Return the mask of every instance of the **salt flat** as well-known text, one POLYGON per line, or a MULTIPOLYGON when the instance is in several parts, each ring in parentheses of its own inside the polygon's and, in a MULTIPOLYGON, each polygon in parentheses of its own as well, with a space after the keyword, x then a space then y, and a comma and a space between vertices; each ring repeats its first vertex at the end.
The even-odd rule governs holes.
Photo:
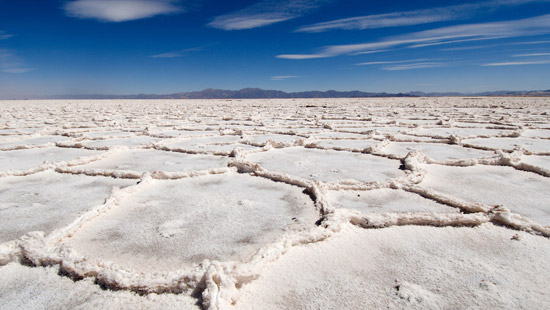
POLYGON ((384 98, 378 99, 216 100, 118 100, 0 101, 0 308, 245 309, 337 309, 550 308, 548 268, 545 259, 550 253, 550 99, 542 98, 384 98))

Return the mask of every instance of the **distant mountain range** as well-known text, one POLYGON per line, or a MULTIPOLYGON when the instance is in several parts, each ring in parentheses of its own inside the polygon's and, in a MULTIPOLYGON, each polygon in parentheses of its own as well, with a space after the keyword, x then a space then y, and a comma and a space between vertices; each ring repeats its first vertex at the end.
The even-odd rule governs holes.
POLYGON ((539 97, 550 96, 550 90, 540 91, 501 91, 474 93, 444 92, 438 93, 413 92, 403 93, 385 93, 354 91, 333 91, 335 90, 323 91, 287 92, 276 90, 265 90, 257 88, 246 88, 239 90, 225 90, 208 88, 200 91, 184 92, 163 95, 155 94, 113 95, 71 95, 53 96, 48 99, 260 99, 283 98, 352 98, 375 97, 426 97, 449 96, 535 96, 539 97))

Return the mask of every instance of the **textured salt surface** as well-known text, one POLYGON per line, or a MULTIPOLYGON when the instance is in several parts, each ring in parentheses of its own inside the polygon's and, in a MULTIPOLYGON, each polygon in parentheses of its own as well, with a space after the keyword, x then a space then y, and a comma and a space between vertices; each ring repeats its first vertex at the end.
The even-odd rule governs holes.
POLYGON ((199 310, 196 300, 188 296, 168 294, 140 296, 135 293, 122 291, 116 292, 102 289, 90 279, 75 282, 69 278, 60 276, 57 268, 52 267, 44 268, 32 268, 13 263, 0 268, 0 298, 2 302, 0 308, 5 309, 122 309, 170 309, 199 310))
POLYGON ((92 101, 0 101, 0 308, 49 309, 53 308, 164 309, 343 309, 385 308, 416 309, 471 308, 550 308, 550 298, 545 289, 550 285, 545 257, 550 253, 550 211, 548 191, 550 187, 550 102, 545 98, 383 98, 371 99, 92 101))
POLYGON ((318 147, 323 148, 341 150, 359 150, 361 151, 370 147, 373 147, 380 143, 380 141, 374 140, 346 140, 343 139, 339 140, 320 140, 310 143, 318 147))
POLYGON ((342 179, 353 179, 366 182, 373 181, 379 181, 404 175, 398 168, 399 162, 366 154, 359 154, 326 150, 305 149, 297 147, 271 150, 267 152, 257 153, 250 155, 247 159, 252 162, 260 164, 264 169, 275 171, 279 171, 299 176, 305 178, 323 181, 334 181, 342 179))
POLYGON ((30 231, 43 231, 47 233, 67 225, 81 214, 95 206, 103 204, 110 195, 113 188, 134 185, 135 181, 98 177, 94 177, 58 174, 53 171, 48 171, 26 176, 17 176, 0 178, 0 194, 2 198, 0 204, 0 213, 3 219, 0 229, 0 243, 17 238, 30 231))
POLYGON ((299 187, 269 181, 262 178, 236 174, 229 175, 214 175, 171 181, 156 181, 142 185, 137 193, 120 201, 118 206, 104 216, 98 218, 84 227, 72 239, 68 244, 88 257, 104 259, 139 270, 146 269, 156 271, 172 270, 188 263, 199 263, 205 259, 214 260, 231 260, 246 261, 264 244, 276 241, 283 233, 297 229, 303 226, 310 227, 318 220, 319 214, 309 196, 305 195, 299 187))
MULTIPOLYGON (((410 134, 422 136, 436 137, 440 137, 447 138, 451 136, 467 137, 486 136, 498 136, 501 134, 506 134, 507 132, 501 129, 477 128, 441 128, 436 128, 426 128, 408 131, 410 134)), ((467 124, 471 126, 473 124, 467 124)))
POLYGON ((402 190, 386 189, 378 189, 380 190, 358 191, 332 191, 327 194, 330 204, 337 208, 342 208, 356 210, 365 213, 409 212, 431 212, 448 213, 459 212, 459 210, 422 197, 416 194, 407 192, 402 190))
POLYGON ((110 148, 117 146, 124 146, 131 147, 142 146, 146 146, 151 144, 160 140, 160 139, 147 136, 133 136, 135 137, 121 138, 117 138, 101 140, 84 141, 80 142, 85 146, 89 146, 92 147, 99 148, 103 147, 110 148))
POLYGON ((541 156, 531 155, 529 156, 525 156, 521 157, 521 162, 531 165, 543 168, 550 171, 550 156, 541 156))
POLYGON ((13 149, 21 148, 31 146, 36 146, 40 145, 53 144, 57 142, 63 142, 68 140, 70 138, 63 136, 40 136, 36 137, 33 137, 25 139, 18 139, 12 138, 10 139, 0 140, 0 149, 6 150, 13 149))
POLYGON ((99 154, 98 152, 89 150, 77 149, 66 149, 49 147, 51 148, 41 148, 5 151, 0 152, 0 172, 14 172, 21 173, 44 164, 64 162, 74 160, 80 157, 90 156, 99 154))
POLYGON ((550 209, 549 205, 550 199, 550 179, 531 173, 516 170, 510 167, 483 166, 463 167, 455 167, 432 165, 424 166, 428 173, 421 186, 433 189, 443 194, 472 202, 480 202, 491 205, 503 205, 512 211, 527 217, 536 222, 546 225, 550 225, 550 209))
POLYGON ((513 150, 519 148, 523 149, 527 152, 535 154, 550 154, 550 145, 549 140, 541 139, 515 138, 493 138, 491 139, 481 138, 477 139, 463 140, 463 143, 469 145, 476 147, 487 149, 492 149, 513 150))
POLYGON ((396 227, 379 230, 364 230, 348 226, 339 234, 326 241, 293 248, 255 281, 245 286, 236 309, 256 309, 259 304, 264 309, 455 309, 459 308, 540 309, 550 307, 550 302, 545 285, 550 268, 545 260, 550 254, 550 241, 523 233, 519 233, 519 241, 509 239, 515 234, 506 229, 488 224, 475 228, 396 227))
POLYGON ((431 143, 394 142, 381 150, 382 153, 392 155, 397 157, 404 158, 410 151, 415 150, 420 151, 430 158, 436 161, 443 162, 451 160, 469 159, 474 158, 488 157, 495 154, 492 152, 465 148, 455 145, 431 143))
POLYGON ((193 155, 147 149, 135 149, 133 150, 126 150, 120 151, 105 159, 81 166, 78 168, 89 170, 99 169, 112 170, 119 170, 143 172, 150 171, 165 171, 170 172, 183 171, 204 170, 226 166, 227 159, 211 155, 193 155))

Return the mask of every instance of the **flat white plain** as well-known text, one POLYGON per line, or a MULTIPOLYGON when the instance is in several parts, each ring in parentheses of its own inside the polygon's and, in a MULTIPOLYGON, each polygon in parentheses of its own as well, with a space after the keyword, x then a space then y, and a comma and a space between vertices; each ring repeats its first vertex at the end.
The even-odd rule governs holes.
POLYGON ((550 98, 382 98, 376 99, 214 100, 122 100, 0 101, 0 308, 232 309, 333 309, 550 308, 549 284, 550 215, 550 98))

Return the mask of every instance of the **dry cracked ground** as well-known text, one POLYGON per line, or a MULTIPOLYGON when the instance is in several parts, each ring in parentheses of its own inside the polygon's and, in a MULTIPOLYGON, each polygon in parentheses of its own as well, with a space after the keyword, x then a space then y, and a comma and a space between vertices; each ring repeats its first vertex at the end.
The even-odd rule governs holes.
POLYGON ((550 99, 540 98, 397 98, 383 99, 128 101, 2 101, 0 110, 0 309, 401 309, 478 309, 483 308, 550 309, 550 238, 550 99))

